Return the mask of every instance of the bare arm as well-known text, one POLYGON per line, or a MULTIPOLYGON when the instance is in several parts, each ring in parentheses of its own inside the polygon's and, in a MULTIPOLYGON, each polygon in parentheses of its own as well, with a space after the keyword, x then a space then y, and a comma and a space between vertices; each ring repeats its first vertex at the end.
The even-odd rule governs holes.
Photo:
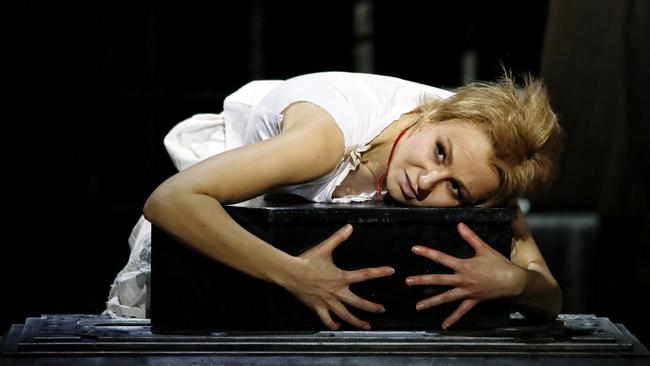
POLYGON ((518 310, 525 316, 541 319, 554 319, 560 311, 562 306, 562 295, 560 287, 551 273, 542 255, 537 246, 524 217, 523 213, 518 209, 517 219, 512 224, 514 240, 511 252, 511 261, 523 269, 522 276, 523 280, 517 299, 518 310))
POLYGON ((178 173, 165 181, 153 192, 145 204, 144 214, 147 219, 187 245, 212 258, 260 279, 280 284, 286 282, 292 274, 286 272, 298 265, 297 259, 278 250, 246 231, 227 214, 221 205, 239 202, 255 197, 277 186, 302 182, 324 175, 335 167, 343 151, 343 135, 328 114, 315 106, 296 104, 285 110, 284 132, 273 138, 219 154, 178 173))
MULTIPOLYGON (((294 257, 277 249, 243 229, 223 209, 222 204, 235 203, 255 197, 275 187, 308 181, 327 174, 339 163, 344 149, 344 142, 342 133, 330 115, 320 108, 308 103, 296 103, 285 109, 282 132, 273 138, 219 154, 178 173, 165 181, 151 194, 143 209, 146 218, 186 245, 213 259, 257 278, 285 287, 314 310, 328 326, 335 328, 335 324, 326 313, 329 308, 341 318, 359 327, 366 327, 366 323, 351 315, 339 301, 344 302, 368 311, 381 311, 381 305, 366 302, 350 294, 347 286, 352 280, 359 281, 390 274, 388 268, 372 269, 362 275, 341 271, 334 266, 324 266, 320 263, 327 260, 328 251, 317 252, 319 256, 294 257), (324 281, 326 276, 335 277, 335 281, 324 281), (341 295, 337 299, 336 290, 341 295)), ((344 234, 328 240, 338 243, 346 239, 344 234)))

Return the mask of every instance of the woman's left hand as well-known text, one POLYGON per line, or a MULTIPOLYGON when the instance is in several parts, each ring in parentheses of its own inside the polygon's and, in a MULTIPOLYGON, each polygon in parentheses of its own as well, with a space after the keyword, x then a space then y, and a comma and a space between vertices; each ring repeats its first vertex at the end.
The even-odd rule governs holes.
POLYGON ((516 265, 488 245, 463 223, 459 223, 457 228, 460 235, 475 251, 475 255, 467 259, 460 259, 446 254, 437 250, 422 246, 415 246, 411 249, 416 254, 432 260, 453 270, 454 274, 429 274, 406 277, 406 285, 433 285, 452 286, 453 288, 441 294, 419 301, 416 305, 416 310, 422 310, 445 303, 462 300, 457 309, 443 321, 442 328, 446 329, 455 323, 479 302, 492 299, 518 296, 524 289, 526 278, 526 270, 516 265))

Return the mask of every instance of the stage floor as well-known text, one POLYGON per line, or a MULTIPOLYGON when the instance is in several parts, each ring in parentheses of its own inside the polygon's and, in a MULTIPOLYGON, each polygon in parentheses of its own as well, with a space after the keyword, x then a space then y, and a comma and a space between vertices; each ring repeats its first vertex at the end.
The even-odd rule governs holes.
POLYGON ((1 363, 11 365, 164 365, 168 366, 183 365, 343 365, 441 365, 445 364, 466 365, 508 365, 512 364, 561 365, 649 365, 650 353, 623 325, 613 323, 607 318, 581 314, 562 314, 555 321, 542 324, 530 324, 514 315, 508 327, 477 330, 417 331, 389 331, 249 332, 182 334, 162 334, 153 329, 148 320, 121 320, 99 315, 44 315, 39 318, 27 318, 24 324, 14 324, 3 338, 1 363))

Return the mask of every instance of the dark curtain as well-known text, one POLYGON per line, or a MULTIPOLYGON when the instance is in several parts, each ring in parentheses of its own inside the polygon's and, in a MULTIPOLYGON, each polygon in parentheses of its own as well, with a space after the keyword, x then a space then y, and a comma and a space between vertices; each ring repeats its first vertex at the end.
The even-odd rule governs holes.
POLYGON ((648 340, 650 324, 646 313, 650 306, 650 216, 648 212, 650 179, 650 123, 648 89, 650 82, 649 62, 650 58, 650 2, 643 0, 607 0, 596 2, 586 0, 550 1, 541 73, 547 83, 552 103, 567 133, 566 145, 561 164, 561 172, 551 193, 538 205, 569 210, 590 210, 600 212, 601 218, 597 247, 590 251, 592 258, 580 258, 574 260, 589 260, 591 269, 586 312, 592 312, 622 322, 640 338, 648 340))

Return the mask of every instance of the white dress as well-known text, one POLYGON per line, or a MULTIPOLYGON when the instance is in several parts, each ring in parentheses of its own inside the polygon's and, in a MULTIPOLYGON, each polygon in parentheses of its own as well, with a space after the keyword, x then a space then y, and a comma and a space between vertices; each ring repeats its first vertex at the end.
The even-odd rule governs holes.
MULTIPOLYGON (((373 199, 374 192, 337 198, 332 197, 335 190, 351 170, 357 169, 361 154, 370 148, 369 143, 389 125, 403 114, 411 111, 428 98, 444 99, 454 94, 450 91, 391 77, 369 74, 338 72, 323 72, 298 76, 287 80, 262 80, 248 83, 224 100, 222 114, 197 114, 173 127, 164 139, 164 144, 176 168, 182 170, 204 159, 224 151, 270 138, 280 133, 282 126, 282 111, 292 103, 303 101, 310 102, 326 110, 333 118, 343 133, 345 144, 345 152, 341 163, 329 174, 309 182, 279 188, 273 192, 291 193, 315 202, 359 202, 373 199)), ((131 253, 128 263, 118 275, 111 287, 106 313, 112 316, 146 318, 148 314, 151 232, 151 224, 142 216, 129 237, 131 253)))

